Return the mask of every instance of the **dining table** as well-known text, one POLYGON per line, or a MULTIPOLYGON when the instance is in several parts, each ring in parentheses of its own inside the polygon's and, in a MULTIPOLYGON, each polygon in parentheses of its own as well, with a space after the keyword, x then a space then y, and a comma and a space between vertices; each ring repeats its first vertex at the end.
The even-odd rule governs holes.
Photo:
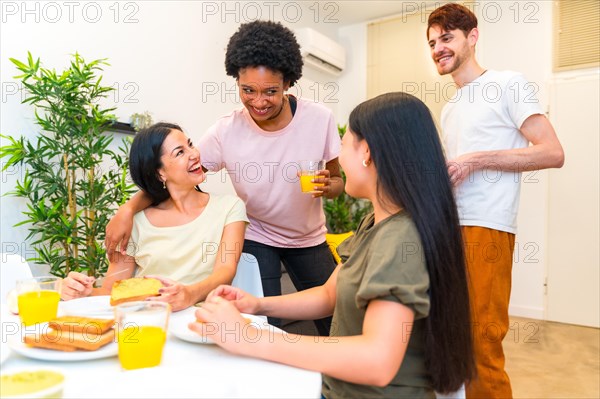
MULTIPOLYGON (((6 304, 1 304, 0 317, 2 333, 0 351, 0 374, 9 374, 27 370, 48 369, 59 371, 65 377, 62 398, 321 398, 321 377, 320 373, 273 362, 233 354, 206 340, 196 340, 192 332, 183 330, 187 323, 194 320, 192 308, 171 314, 162 360, 159 366, 134 370, 122 370, 117 354, 117 342, 111 342, 96 353, 80 351, 63 353, 53 350, 27 347, 23 342, 23 334, 34 332, 35 326, 23 327, 18 315, 12 314, 6 304)), ((266 317, 247 315, 261 329, 251 331, 267 334, 287 334, 278 328, 268 325, 266 317)), ((59 315, 66 314, 71 301, 59 303, 59 315)), ((257 339, 253 336, 240 339, 257 339)))

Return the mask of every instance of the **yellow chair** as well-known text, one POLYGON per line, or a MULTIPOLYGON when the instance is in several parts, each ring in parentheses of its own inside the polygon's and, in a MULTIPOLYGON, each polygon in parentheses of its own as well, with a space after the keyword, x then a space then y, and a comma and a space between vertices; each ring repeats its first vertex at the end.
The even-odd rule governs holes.
POLYGON ((351 231, 346 233, 338 234, 326 234, 326 241, 335 259, 337 264, 341 264, 341 259, 337 252, 337 247, 345 240, 349 237, 355 234, 351 231))

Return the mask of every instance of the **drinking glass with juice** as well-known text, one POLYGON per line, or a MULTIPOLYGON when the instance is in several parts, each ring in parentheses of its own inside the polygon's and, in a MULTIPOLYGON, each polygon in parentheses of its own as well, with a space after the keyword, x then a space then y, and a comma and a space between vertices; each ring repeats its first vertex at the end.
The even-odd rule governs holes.
POLYGON ((18 308, 21 321, 25 326, 46 322, 56 318, 60 299, 60 287, 62 282, 62 278, 47 276, 18 280, 16 286, 18 308))
POLYGON ((128 370, 158 366, 161 362, 163 349, 166 341, 166 334, 170 312, 170 304, 159 302, 136 301, 122 304, 115 307, 115 317, 117 325, 118 355, 122 368, 128 370))
POLYGON ((323 160, 312 161, 304 160, 298 162, 300 169, 300 177, 301 191, 304 193, 314 193, 314 187, 321 187, 325 185, 322 183, 316 183, 312 182, 313 179, 318 178, 319 171, 324 170, 327 163, 323 160))

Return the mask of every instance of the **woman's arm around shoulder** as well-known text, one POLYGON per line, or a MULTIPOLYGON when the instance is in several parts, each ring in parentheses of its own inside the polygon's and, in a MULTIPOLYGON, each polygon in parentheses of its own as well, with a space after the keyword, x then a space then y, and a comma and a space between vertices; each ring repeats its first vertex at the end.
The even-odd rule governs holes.
POLYGON ((140 191, 119 208, 106 226, 105 245, 109 259, 112 261, 115 256, 117 247, 120 247, 120 254, 125 256, 127 247, 133 227, 133 217, 136 213, 149 207, 152 203, 150 197, 142 191, 140 191))

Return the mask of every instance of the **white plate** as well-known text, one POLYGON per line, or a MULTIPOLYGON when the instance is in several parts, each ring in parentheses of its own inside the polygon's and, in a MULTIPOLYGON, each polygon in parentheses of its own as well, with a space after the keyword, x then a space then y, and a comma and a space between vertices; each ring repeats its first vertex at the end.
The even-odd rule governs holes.
POLYGON ((105 358, 115 356, 118 354, 118 346, 116 342, 112 342, 95 351, 75 350, 77 351, 69 352, 31 347, 27 345, 15 336, 8 343, 12 350, 26 357, 42 360, 53 361, 78 361, 105 358))
POLYGON ((178 338, 182 340, 195 343, 210 344, 214 344, 214 341, 209 338, 201 336, 193 331, 189 330, 188 325, 190 322, 195 321, 195 317, 194 313, 197 308, 192 306, 192 307, 171 314, 168 328, 169 332, 176 336, 178 338))
POLYGON ((110 296, 93 296, 81 298, 60 302, 59 308, 62 315, 79 316, 98 318, 105 318, 110 319, 114 318, 114 308, 110 304, 110 296))
MULTIPOLYGON (((188 328, 188 324, 196 320, 194 313, 198 309, 195 307, 191 307, 174 313, 170 316, 168 331, 173 335, 182 340, 194 343, 209 344, 214 344, 214 341, 209 337, 200 335, 188 328)), ((275 327, 268 324, 266 317, 246 314, 241 314, 246 318, 250 319, 253 326, 261 330, 280 331, 275 327)), ((240 335, 244 335, 245 331, 242 327, 239 332, 240 335)), ((253 336, 247 339, 253 340, 257 337, 253 336)))

